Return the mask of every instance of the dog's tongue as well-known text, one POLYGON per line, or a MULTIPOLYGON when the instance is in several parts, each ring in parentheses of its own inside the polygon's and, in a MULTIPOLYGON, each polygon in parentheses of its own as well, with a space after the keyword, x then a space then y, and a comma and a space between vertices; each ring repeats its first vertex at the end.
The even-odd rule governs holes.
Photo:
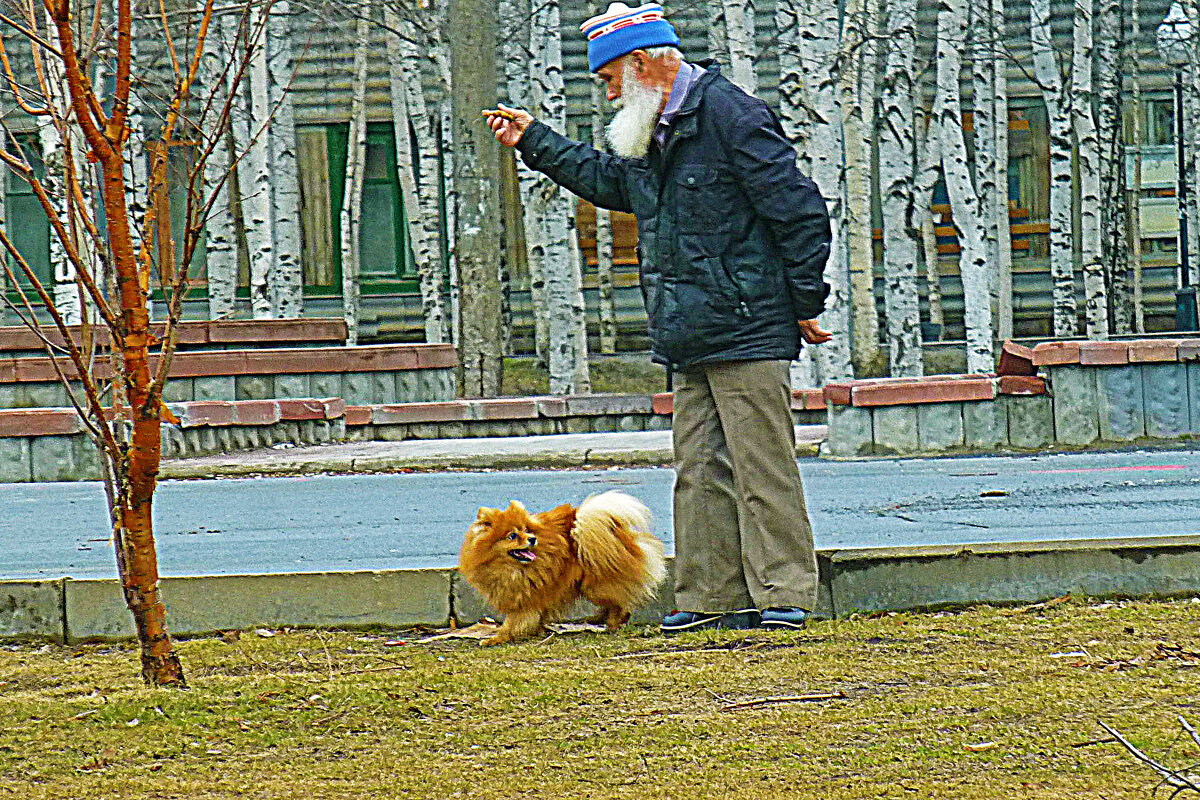
POLYGON ((524 550, 519 552, 530 561, 534 561, 537 557, 535 552, 531 550, 524 550))

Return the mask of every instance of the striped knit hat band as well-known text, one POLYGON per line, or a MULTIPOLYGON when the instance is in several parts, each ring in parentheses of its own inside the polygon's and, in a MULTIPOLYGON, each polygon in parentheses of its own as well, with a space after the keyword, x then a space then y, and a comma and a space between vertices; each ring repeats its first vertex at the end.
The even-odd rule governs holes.
POLYGON ((589 69, 594 72, 611 61, 636 50, 662 46, 679 47, 681 43, 675 28, 664 18, 661 5, 654 3, 645 4, 633 9, 621 2, 613 2, 604 13, 589 19, 580 26, 587 39, 589 69))

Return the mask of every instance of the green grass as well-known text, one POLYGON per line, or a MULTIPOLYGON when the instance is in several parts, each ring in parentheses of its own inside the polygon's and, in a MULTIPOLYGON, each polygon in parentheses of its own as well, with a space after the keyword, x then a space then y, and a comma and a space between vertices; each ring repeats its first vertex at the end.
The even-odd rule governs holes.
POLYGON ((817 623, 802 633, 724 632, 665 639, 648 629, 632 628, 617 635, 579 634, 490 650, 460 639, 416 644, 417 634, 371 634, 293 630, 270 638, 194 639, 178 645, 192 687, 188 691, 147 689, 140 684, 134 651, 126 645, 0 647, 0 798, 172 798, 680 798, 1148 798, 1156 780, 1113 744, 1075 745, 1104 737, 1096 718, 1112 723, 1151 754, 1181 767, 1200 759, 1190 740, 1178 737, 1177 713, 1200 724, 1200 661, 1157 648, 1160 641, 1200 651, 1200 604, 1182 602, 1066 603, 1032 610, 977 608, 958 614, 898 615, 817 623), (840 692, 845 698, 723 711, 727 704, 771 696, 840 692), (994 749, 971 753, 964 746, 994 741, 994 749), (1088 655, 1054 658, 1051 654, 1075 651, 1088 655))
MULTIPOLYGON (((589 359, 589 369, 593 392, 600 393, 635 394, 650 394, 666 391, 666 372, 663 366, 652 363, 648 354, 633 354, 613 356, 594 356, 589 359)), ((537 367, 535 358, 505 358, 502 394, 510 396, 523 396, 549 394, 549 378, 547 370, 537 367)))

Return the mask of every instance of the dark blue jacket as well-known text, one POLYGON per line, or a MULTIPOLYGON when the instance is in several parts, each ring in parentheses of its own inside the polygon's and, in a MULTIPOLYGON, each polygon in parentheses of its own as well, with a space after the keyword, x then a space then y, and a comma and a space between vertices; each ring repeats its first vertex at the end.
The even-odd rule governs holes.
POLYGON ((705 363, 737 360, 794 359, 801 349, 797 320, 817 318, 830 289, 822 278, 832 239, 826 205, 814 182, 798 173, 795 152, 769 108, 722 77, 716 67, 703 64, 709 70, 694 85, 673 122, 670 139, 662 151, 654 144, 647 159, 622 159, 562 136, 535 120, 517 146, 526 164, 599 207, 635 214, 638 224, 641 285, 648 313, 653 360, 682 369, 705 363))

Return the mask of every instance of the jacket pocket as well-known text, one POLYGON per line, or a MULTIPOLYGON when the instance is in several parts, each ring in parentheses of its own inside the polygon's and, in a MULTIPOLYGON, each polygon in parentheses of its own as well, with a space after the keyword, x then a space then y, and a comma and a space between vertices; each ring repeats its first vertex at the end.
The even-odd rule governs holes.
POLYGON ((702 261, 701 282, 710 299, 710 304, 719 309, 741 317, 749 317, 749 309, 742 289, 733 273, 728 270, 720 257, 709 257, 702 261))
POLYGON ((680 234, 727 234, 732 228, 732 222, 735 215, 734 198, 736 188, 732 177, 715 167, 700 165, 685 165, 678 168, 675 175, 675 198, 674 209, 680 234))

